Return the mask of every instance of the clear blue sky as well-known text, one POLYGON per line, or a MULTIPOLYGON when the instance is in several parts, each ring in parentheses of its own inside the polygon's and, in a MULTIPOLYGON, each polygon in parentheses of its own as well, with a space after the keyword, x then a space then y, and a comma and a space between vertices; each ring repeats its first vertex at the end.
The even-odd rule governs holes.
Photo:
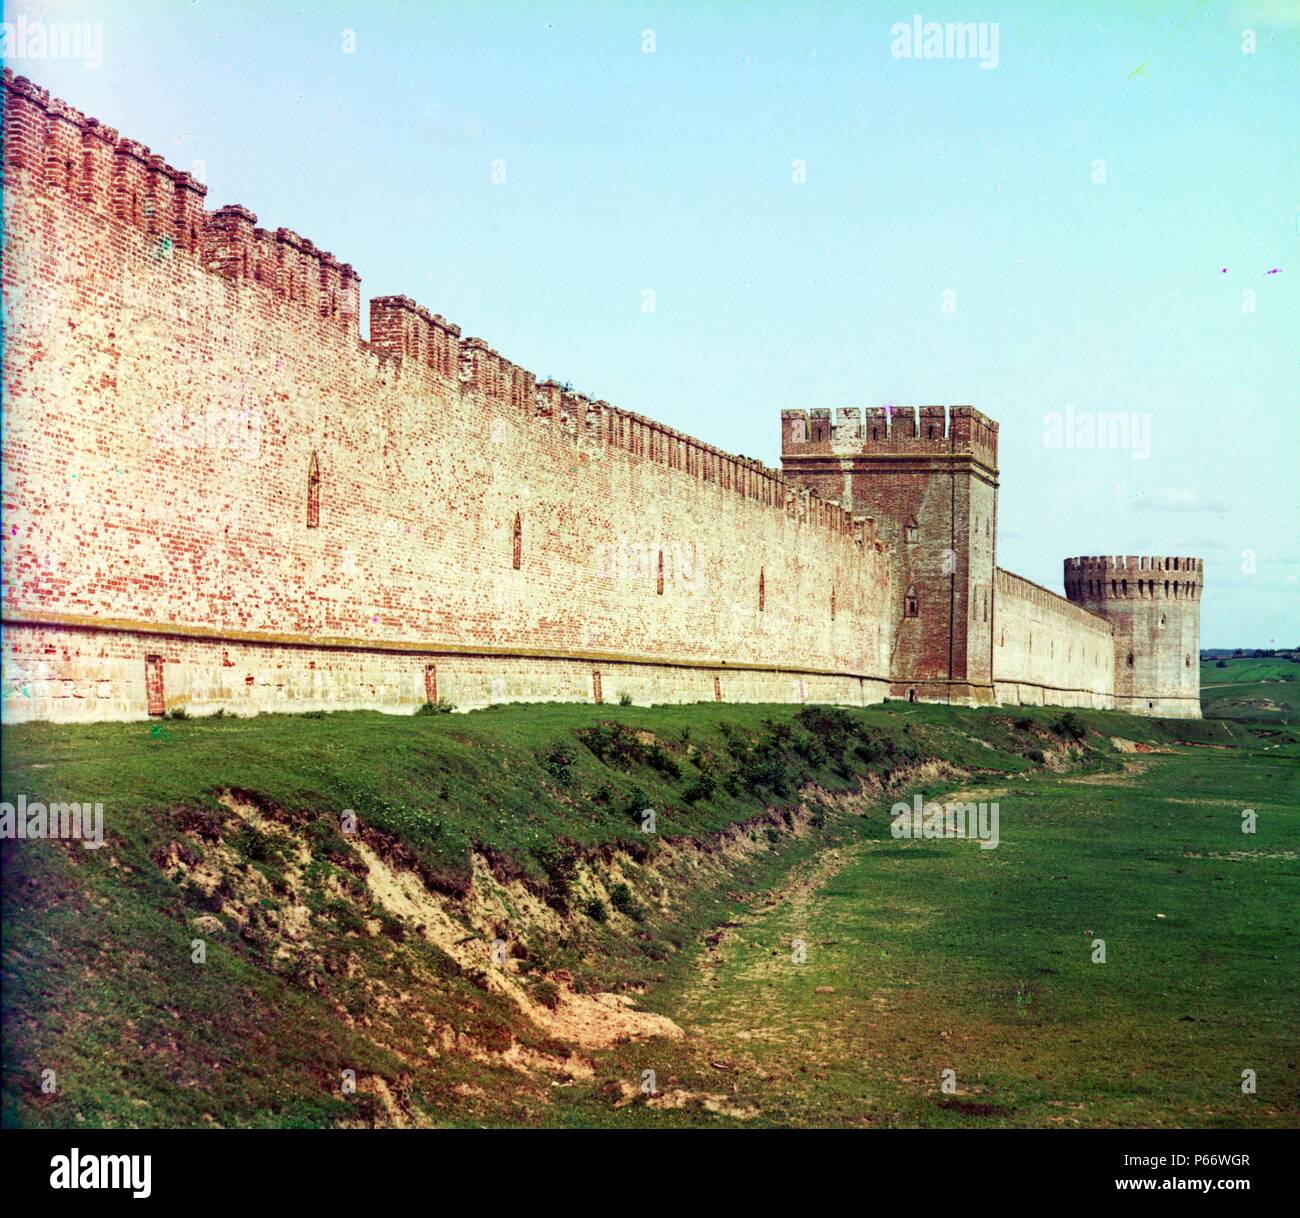
POLYGON ((777 464, 779 410, 788 407, 969 402, 1001 422, 1001 564, 1059 591, 1063 556, 1109 552, 1204 556, 1203 646, 1300 644, 1300 371, 1300 165, 1294 127, 1300 110, 1300 5, 1273 0, 944 4, 820 3, 396 3, 18 0, 4 17, 102 23, 103 65, 45 59, 10 65, 185 168, 202 160, 212 206, 242 202, 268 227, 289 226, 358 268, 364 296, 403 292, 485 339, 515 362, 734 450, 777 464), (892 57, 891 26, 923 20, 998 22, 998 63, 892 57), (1078 412, 1150 415, 1150 453, 1048 447, 1045 415, 1078 412), (806 163, 806 182, 792 182, 793 161, 806 163))

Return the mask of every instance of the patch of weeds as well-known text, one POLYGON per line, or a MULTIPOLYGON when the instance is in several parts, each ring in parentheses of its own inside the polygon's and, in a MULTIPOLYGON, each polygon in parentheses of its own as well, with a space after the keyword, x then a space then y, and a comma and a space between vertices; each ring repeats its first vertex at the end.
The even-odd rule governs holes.
POLYGON ((594 727, 581 730, 577 733, 579 739, 602 763, 626 769, 646 760, 646 748, 631 729, 620 723, 604 721, 594 727))
POLYGON ((1083 740, 1087 734, 1087 728, 1073 711, 1066 711, 1062 718, 1052 727, 1055 733, 1066 739, 1077 741, 1083 740))
POLYGON ((627 883, 619 882, 610 891, 610 903, 615 910, 637 922, 644 921, 644 911, 635 902, 631 889, 627 883))
POLYGON ((577 755, 574 749, 562 742, 554 745, 541 756, 539 764, 558 782, 566 784, 572 780, 572 768, 577 755))
POLYGON ((455 709, 453 704, 443 698, 439 698, 436 702, 426 701, 414 711, 414 715, 428 715, 450 713, 455 709))
POLYGON ((577 856, 573 849, 559 842, 550 842, 534 847, 532 853, 546 875, 548 889, 546 902, 559 912, 566 912, 577 870, 577 856))
POLYGON ((287 850, 284 844, 248 824, 244 824, 234 833, 229 842, 232 849, 246 861, 252 863, 268 863, 280 861, 286 856, 287 850))
POLYGON ((678 762, 656 742, 649 749, 646 755, 646 761, 654 770, 668 778, 676 779, 681 776, 681 769, 678 762))
POLYGON ((537 978, 532 981, 530 988, 532 997, 541 1005, 552 1011, 557 1009, 560 1003, 561 994, 557 984, 545 978, 537 978))

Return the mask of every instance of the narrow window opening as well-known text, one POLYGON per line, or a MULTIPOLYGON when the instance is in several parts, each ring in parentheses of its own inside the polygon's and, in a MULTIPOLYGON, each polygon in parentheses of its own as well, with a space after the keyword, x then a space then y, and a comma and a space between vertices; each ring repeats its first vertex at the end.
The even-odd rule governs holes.
POLYGON ((908 543, 917 541, 918 536, 918 526, 915 519, 910 519, 905 526, 905 539, 908 543))
POLYGON ((436 704, 438 700, 436 667, 433 663, 425 666, 424 680, 425 678, 425 685, 426 701, 431 704, 436 704))
POLYGON ((658 551, 657 566, 657 576, 656 587, 657 595, 663 595, 664 591, 664 555, 662 549, 658 551))
POLYGON ((521 568, 522 550, 522 528, 521 513, 516 513, 513 526, 512 537, 512 567, 517 570, 521 568))
POLYGON ((319 528, 320 498, 320 475, 317 454, 313 451, 310 458, 307 485, 307 513, 306 528, 319 528))
POLYGON ((912 618, 917 617, 919 609, 917 595, 914 585, 908 588, 905 598, 905 617, 912 618))
POLYGON ((760 575, 758 597, 758 607, 760 612, 764 611, 766 598, 765 591, 765 570, 761 568, 760 575))

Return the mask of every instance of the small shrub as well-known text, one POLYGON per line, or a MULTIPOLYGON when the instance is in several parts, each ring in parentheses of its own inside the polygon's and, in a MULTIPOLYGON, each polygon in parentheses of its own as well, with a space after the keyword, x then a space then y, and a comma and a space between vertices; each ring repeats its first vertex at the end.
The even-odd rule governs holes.
POLYGON ((624 692, 619 695, 618 704, 625 707, 633 705, 633 701, 631 695, 625 692, 624 692))
POLYGON ((1020 716, 1014 722, 1014 726, 1020 730, 1032 730, 1034 726, 1034 720, 1028 716, 1020 716))
POLYGON ((610 892, 611 904, 615 910, 637 922, 641 922, 644 917, 644 912, 635 902, 630 887, 625 883, 620 882, 613 887, 610 892))
POLYGON ((578 732, 578 738, 603 763, 625 768, 645 760, 647 750, 633 731, 622 724, 607 721, 578 732))
POLYGON ((1059 735, 1066 739, 1077 741, 1084 739, 1087 734, 1087 728, 1073 711, 1066 711, 1059 722, 1055 725, 1053 730, 1059 735))
POLYGON ((566 910, 577 868, 577 856, 573 850, 558 843, 546 843, 533 848, 532 853, 546 874, 548 886, 547 903, 562 913, 566 910))
POLYGON ((1227 660, 1220 658, 1216 663, 1216 668, 1228 668, 1227 660))
POLYGON ((230 838, 230 844, 237 853, 250 862, 268 862, 276 856, 275 845, 268 836, 249 825, 244 825, 230 838))
POLYGON ((567 783, 572 780, 572 767, 576 757, 576 751, 566 744, 558 743, 545 752, 540 759, 541 766, 558 782, 567 783))
POLYGON ((702 800, 709 800, 715 792, 717 784, 712 774, 707 772, 702 772, 682 791, 682 798, 689 804, 694 804, 702 800))
POLYGON ((454 710, 454 705, 444 698, 439 698, 436 703, 427 701, 420 706, 414 713, 418 715, 426 715, 450 713, 454 710))
POLYGON ((532 995, 539 1004, 551 1010, 557 1009, 560 1002, 560 991, 554 982, 544 979, 537 979, 532 988, 532 995))
POLYGON ((185 720, 189 718, 187 711, 182 707, 176 707, 169 712, 167 717, 174 720, 185 720))
POLYGON ((877 740, 863 740, 854 745, 852 752, 855 758, 867 765, 871 765, 880 760, 884 754, 884 750, 877 740))
POLYGON ((584 913, 590 918, 598 923, 606 923, 608 919, 608 910, 603 901, 598 898, 593 897, 584 904, 584 913))
POLYGON ((679 778, 681 774, 681 770, 677 761, 657 743, 650 747, 645 759, 652 768, 666 777, 674 779, 679 778))

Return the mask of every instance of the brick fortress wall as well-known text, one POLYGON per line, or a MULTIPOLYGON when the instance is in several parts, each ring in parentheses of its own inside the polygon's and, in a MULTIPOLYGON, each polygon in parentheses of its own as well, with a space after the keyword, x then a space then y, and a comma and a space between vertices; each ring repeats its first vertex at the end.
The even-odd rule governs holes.
POLYGON ((997 424, 969 406, 839 411, 783 412, 782 474, 535 376, 402 295, 369 301, 370 341, 359 338, 360 279, 352 268, 288 229, 266 230, 240 205, 205 210, 205 188, 145 148, 4 71, 4 262, 5 338, 3 715, 6 720, 135 718, 168 710, 409 709, 442 697, 463 708, 510 700, 763 701, 875 702, 888 694, 971 704, 1026 702, 1111 706, 1152 714, 1196 714, 1200 563, 1195 563, 1192 592, 1148 604, 1118 573, 1112 594, 1068 560, 1066 586, 1074 605, 997 567, 997 424))
POLYGON ((411 708, 436 694, 464 707, 514 699, 876 701, 886 693, 891 642, 884 606, 893 599, 892 559, 840 508, 787 483, 780 474, 620 409, 563 392, 402 296, 371 301, 371 341, 358 337, 359 279, 350 267, 288 230, 265 231, 244 207, 203 210, 204 188, 145 149, 5 73, 4 713, 7 720, 131 718, 153 710, 411 708))
POLYGON ((1114 707, 1114 648, 1110 623, 1038 585, 1000 568, 996 577, 996 610, 993 669, 998 700, 1001 704, 1059 705, 1106 709, 1114 707))

